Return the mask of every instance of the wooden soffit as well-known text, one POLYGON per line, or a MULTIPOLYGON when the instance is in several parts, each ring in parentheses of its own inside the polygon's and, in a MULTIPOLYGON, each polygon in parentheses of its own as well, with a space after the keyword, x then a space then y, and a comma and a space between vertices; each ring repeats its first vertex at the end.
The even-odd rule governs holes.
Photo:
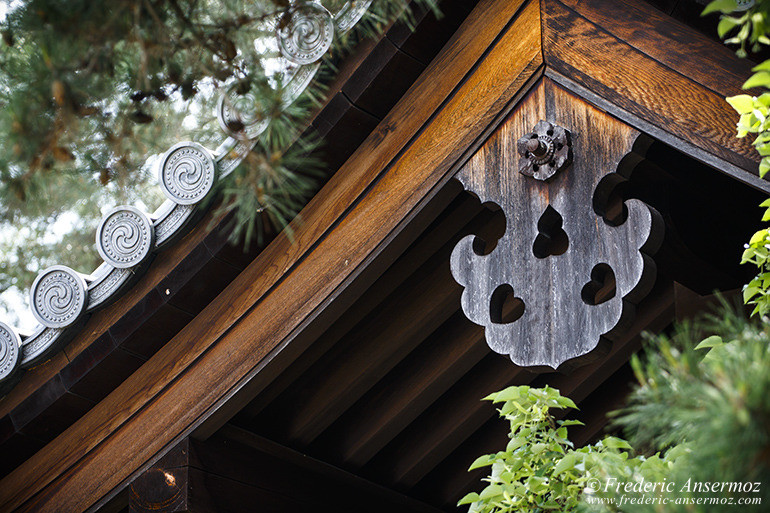
POLYGON ((376 257, 398 242, 430 198, 450 179, 543 75, 632 127, 655 136, 755 187, 770 190, 755 174, 756 158, 749 142, 734 138, 734 115, 722 97, 737 93, 750 68, 717 44, 657 13, 645 3, 620 0, 554 1, 482 0, 441 52, 367 140, 305 208, 291 238, 282 233, 223 292, 143 366, 65 432, 0 481, 0 511, 82 511, 95 506, 138 475, 168 449, 193 432, 200 436, 217 428, 233 411, 242 393, 252 398, 266 382, 265 373, 276 373, 313 338, 305 334, 328 316, 355 281, 365 275, 376 257))

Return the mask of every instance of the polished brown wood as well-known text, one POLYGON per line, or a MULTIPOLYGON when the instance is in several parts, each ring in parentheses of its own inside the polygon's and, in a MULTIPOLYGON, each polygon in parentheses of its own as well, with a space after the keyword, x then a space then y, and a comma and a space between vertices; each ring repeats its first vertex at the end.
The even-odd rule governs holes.
POLYGON ((661 18, 651 7, 641 4, 630 9, 632 20, 628 19, 625 2, 602 2, 599 8, 591 2, 579 2, 573 9, 558 0, 543 0, 543 43, 546 62, 555 80, 566 77, 563 83, 583 92, 628 123, 672 143, 683 151, 714 165, 725 164, 724 170, 753 185, 768 190, 767 184, 747 175, 746 171, 756 175, 757 154, 748 140, 735 138, 735 113, 724 100, 725 92, 739 93, 746 65, 736 58, 725 54, 724 50, 675 20, 661 18), (645 19, 644 29, 633 29, 633 19, 645 19), (651 41, 644 42, 646 32, 657 32, 651 41), (702 62, 709 62, 709 78, 702 66, 702 62))
POLYGON ((569 5, 574 11, 619 39, 657 61, 723 96, 729 96, 741 93, 741 85, 751 74, 752 63, 745 59, 737 59, 734 52, 726 46, 704 37, 700 32, 675 20, 644 2, 629 0, 579 0, 569 5))
MULTIPOLYGON (((326 353, 310 371, 306 372, 293 383, 294 392, 276 401, 283 414, 276 417, 290 419, 284 424, 273 421, 271 429, 282 437, 300 445, 310 444, 341 414, 402 360, 456 311, 459 300, 460 288, 452 281, 446 262, 458 237, 454 237, 436 250, 435 254, 409 277, 404 285, 397 290, 367 318, 348 333, 338 345, 326 353)), ((485 234, 491 230, 496 231, 493 213, 485 209, 460 232, 485 234)), ((276 418, 275 411, 266 411, 263 418, 276 418)), ((402 270, 399 265, 394 271, 402 270)))
MULTIPOLYGON (((417 225, 426 228, 426 232, 415 233, 416 240, 376 281, 367 288, 366 293, 353 303, 333 325, 316 339, 311 346, 252 400, 248 404, 241 413, 241 417, 252 418, 256 416, 297 380, 328 351, 344 337, 363 319, 371 314, 381 303, 384 299, 392 294, 434 254, 437 248, 446 243, 457 232, 457 227, 476 215, 482 210, 479 202, 467 197, 458 198, 461 188, 456 182, 450 182, 436 196, 431 203, 438 201, 441 206, 446 205, 447 215, 426 227, 430 220, 430 215, 423 221, 417 217, 409 226, 417 225)), ((427 214, 430 208, 426 208, 420 215, 427 214)))
POLYGON ((521 5, 507 0, 481 4, 431 66, 375 132, 304 210, 301 224, 296 224, 294 241, 279 236, 235 282, 136 373, 60 437, 0 482, 0 509, 22 507, 29 510, 83 509, 109 492, 143 466, 166 445, 195 428, 196 422, 253 372, 259 370, 258 364, 316 309, 400 223, 431 192, 489 123, 536 71, 541 61, 538 6, 530 2, 512 26, 505 28, 521 5), (398 154, 418 131, 419 135, 403 153, 398 154), (484 55, 501 32, 503 37, 484 55), (398 155, 381 177, 380 171, 398 155), (471 68, 475 72, 460 83, 471 68), (126 455, 125 447, 136 449, 126 455))

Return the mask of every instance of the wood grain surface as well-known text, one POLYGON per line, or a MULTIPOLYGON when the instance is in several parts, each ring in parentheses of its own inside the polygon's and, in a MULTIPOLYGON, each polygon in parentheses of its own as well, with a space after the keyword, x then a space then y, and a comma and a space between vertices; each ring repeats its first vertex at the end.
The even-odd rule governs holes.
MULTIPOLYGON (((631 9, 631 19, 647 19, 640 27, 635 29, 624 8, 625 2, 581 2, 573 10, 557 0, 543 0, 543 46, 547 65, 619 109, 627 112, 653 126, 668 137, 667 142, 679 147, 678 141, 694 145, 724 162, 755 174, 758 157, 749 140, 735 138, 736 114, 724 100, 724 93, 733 94, 739 92, 746 65, 739 58, 726 55, 723 51, 675 20, 662 19, 638 7, 631 9), (602 24, 597 25, 587 15, 602 24)), ((680 145, 683 151, 688 152, 686 145, 680 145)))
MULTIPOLYGON (((448 175, 528 81, 541 72, 545 54, 546 65, 604 100, 605 109, 621 118, 627 112, 667 136, 667 143, 706 152, 716 160, 750 171, 757 163, 749 143, 734 138, 734 116, 721 95, 733 88, 741 69, 731 57, 719 55, 713 77, 693 69, 696 64, 686 59, 688 52, 707 58, 707 50, 684 45, 678 24, 664 40, 670 47, 645 43, 651 32, 664 33, 665 26, 650 17, 647 29, 635 29, 611 1, 598 14, 590 2, 482 0, 446 46, 378 127, 302 212, 302 220, 294 223, 294 239, 281 234, 229 287, 142 367, 66 431, 0 482, 0 511, 83 511, 134 477, 163 451, 182 439, 293 340, 312 319, 362 271, 363 264, 380 251, 448 175)), ((5 398, 11 406, 53 376, 47 370, 29 373, 17 396, 5 398)), ((97 338, 119 318, 104 318, 70 348, 73 356, 89 344, 87 337, 97 338)), ((419 480, 428 467, 417 464, 392 470, 405 483, 419 480)), ((441 440, 426 441, 421 453, 442 457, 441 440)), ((479 427, 476 420, 458 428, 465 437, 479 427)), ((157 285, 128 292, 140 296, 157 285)), ((67 364, 61 358, 52 365, 67 364)))
POLYGON ((539 43, 539 9, 531 2, 512 25, 507 26, 520 7, 520 3, 501 0, 481 3, 410 91, 357 152, 303 211, 301 224, 296 225, 293 243, 285 235, 278 238, 208 307, 137 372, 72 427, 0 482, 0 509, 38 511, 84 510, 131 476, 162 449, 190 431, 200 418, 245 377, 339 286, 436 185, 479 134, 535 72, 542 61, 539 43), (416 132, 420 135, 402 152, 416 132))
POLYGON ((602 215, 609 209, 600 196, 601 184, 622 182, 621 161, 630 158, 639 132, 581 100, 546 78, 537 86, 457 175, 458 179, 483 202, 498 204, 506 216, 506 230, 489 254, 477 254, 474 235, 463 238, 451 254, 452 275, 463 286, 462 307, 469 319, 485 328, 486 341, 495 352, 509 356, 518 365, 526 367, 549 367, 554 369, 571 360, 583 359, 600 345, 600 337, 628 322, 634 307, 654 282, 654 266, 650 258, 662 242, 663 223, 658 214, 639 200, 628 200, 621 206, 627 217, 615 223, 602 215), (551 133, 561 127, 571 132, 573 163, 544 181, 522 174, 517 145, 541 121, 548 121, 551 133), (494 310, 503 303, 497 292, 507 290, 524 304, 519 319, 496 318, 494 310), (606 283, 612 294, 599 298, 596 293, 606 283))

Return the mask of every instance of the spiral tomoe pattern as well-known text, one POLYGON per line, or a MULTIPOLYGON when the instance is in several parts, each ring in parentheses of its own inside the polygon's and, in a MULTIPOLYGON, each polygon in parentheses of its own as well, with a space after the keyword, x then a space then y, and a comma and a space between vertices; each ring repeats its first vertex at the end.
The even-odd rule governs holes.
POLYGON ((120 206, 109 212, 102 220, 97 230, 96 242, 98 252, 105 262, 117 268, 122 269, 133 267, 141 263, 148 257, 153 246, 154 238, 153 226, 147 216, 142 212, 134 207, 128 206, 120 206))
POLYGON ((217 107, 217 117, 221 128, 229 136, 239 140, 253 140, 267 128, 269 120, 263 113, 264 109, 255 94, 250 91, 244 94, 238 94, 238 84, 234 84, 220 97, 217 107), (243 128, 237 129, 232 128, 239 125, 243 128))
POLYGON ((312 63, 321 58, 331 46, 334 33, 334 26, 333 17, 327 9, 318 3, 312 1, 301 4, 293 11, 291 19, 286 25, 276 31, 279 47, 283 56, 290 61, 302 65, 312 63))
POLYGON ((53 266, 40 273, 33 284, 30 293, 33 314, 42 325, 51 328, 62 328, 74 324, 84 313, 87 300, 87 291, 84 279, 76 272, 66 266, 53 266))
POLYGON ((0 381, 6 378, 18 367, 20 360, 20 351, 21 341, 19 336, 12 328, 0 321, 0 381))
MULTIPOLYGON (((42 272, 32 285, 31 294, 32 312, 44 327, 21 343, 21 339, 14 329, 0 322, 0 386, 18 367, 25 368, 35 365, 45 358, 57 341, 85 312, 90 295, 97 301, 90 308, 100 308, 107 298, 120 289, 114 276, 123 276, 127 269, 118 269, 119 261, 113 261, 113 279, 98 283, 92 292, 88 291, 84 278, 74 271, 64 266, 54 266, 42 272)), ((172 238, 181 228, 198 201, 211 189, 219 173, 227 174, 240 162, 251 147, 251 141, 264 130, 258 107, 252 98, 231 98, 229 106, 233 111, 220 118, 224 132, 237 141, 237 156, 217 154, 222 163, 215 165, 207 149, 193 143, 181 143, 167 152, 161 171, 165 168, 168 181, 161 175, 161 185, 165 194, 178 205, 173 213, 151 233, 156 239, 155 244, 161 245, 172 238), (245 127, 236 134, 226 129, 228 119, 238 120, 245 127), (174 150, 184 146, 193 148, 179 155, 172 154, 174 150), (195 166, 196 157, 201 165, 195 166)), ((291 68, 296 72, 286 90, 285 105, 289 105, 305 88, 318 70, 319 60, 330 47, 335 28, 340 33, 347 31, 357 22, 372 0, 350 0, 333 16, 317 1, 300 0, 291 24, 275 32, 284 58, 300 66, 291 68)), ((133 239, 127 227, 122 239, 123 250, 127 249, 133 239)), ((752 2, 739 0, 739 4, 752 2)))
POLYGON ((173 146, 165 155, 161 163, 159 178, 160 184, 166 196, 177 204, 186 205, 192 205, 198 203, 204 199, 212 189, 216 179, 216 164, 210 152, 200 144, 189 142, 185 142, 173 146))

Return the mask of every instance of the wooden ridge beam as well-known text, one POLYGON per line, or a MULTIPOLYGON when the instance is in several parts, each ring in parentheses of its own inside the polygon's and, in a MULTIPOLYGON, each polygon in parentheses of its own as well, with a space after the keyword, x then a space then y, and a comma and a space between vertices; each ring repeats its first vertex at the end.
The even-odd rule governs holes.
POLYGON ((40 511, 83 511, 127 482, 167 448, 184 437, 266 365, 277 350, 287 346, 295 330, 310 323, 317 309, 331 299, 339 287, 353 279, 362 263, 385 245, 433 192, 502 109, 509 104, 541 66, 539 7, 534 3, 527 4, 513 22, 522 2, 492 0, 482 2, 407 94, 302 213, 302 224, 295 224, 293 242, 284 234, 278 237, 221 295, 125 382, 64 433, 0 482, 0 510, 40 511))

